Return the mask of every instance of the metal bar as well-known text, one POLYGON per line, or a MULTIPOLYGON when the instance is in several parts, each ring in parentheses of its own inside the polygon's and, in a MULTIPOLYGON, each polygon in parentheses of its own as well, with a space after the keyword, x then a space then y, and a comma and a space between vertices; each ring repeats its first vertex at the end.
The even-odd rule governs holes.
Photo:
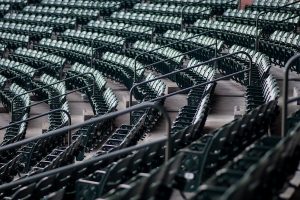
MULTIPOLYGON (((67 115, 68 119, 68 124, 70 127, 71 123, 71 117, 69 112, 63 109, 54 109, 56 110, 52 110, 45 113, 43 113, 39 115, 23 120, 17 122, 11 123, 8 125, 1 127, 0 130, 2 130, 10 127, 21 123, 30 121, 44 116, 48 115, 52 113, 60 112, 64 112, 67 115)), ((69 130, 68 133, 68 145, 71 145, 72 139, 71 134, 71 130, 69 130)))
POLYGON ((182 40, 178 40, 174 42, 170 43, 166 45, 161 46, 155 49, 149 50, 151 51, 146 51, 139 54, 134 58, 134 84, 136 81, 136 64, 137 58, 141 56, 142 55, 146 54, 149 55, 150 53, 166 47, 168 47, 175 44, 186 41, 193 38, 198 37, 204 34, 211 32, 214 32, 211 30, 207 30, 209 31, 205 31, 201 33, 200 33, 188 38, 186 38, 182 40))
POLYGON ((44 88, 51 87, 49 86, 55 85, 59 83, 64 82, 68 80, 73 79, 78 77, 82 77, 86 75, 90 75, 92 76, 94 80, 93 81, 93 95, 95 91, 96 79, 93 73, 89 72, 84 72, 86 73, 83 73, 76 75, 73 76, 62 80, 57 81, 59 82, 54 83, 41 87, 30 90, 23 93, 15 96, 12 99, 11 106, 12 118, 13 116, 13 112, 14 112, 13 108, 13 104, 16 98, 17 98, 26 94, 28 94, 32 92, 40 90, 44 88))
POLYGON ((289 76, 289 72, 292 65, 296 60, 300 58, 300 54, 297 54, 295 55, 289 59, 285 65, 284 70, 285 68, 284 76, 283 89, 282 87, 283 93, 283 102, 282 109, 281 132, 281 136, 283 137, 286 135, 287 129, 286 125, 288 108, 288 103, 290 103, 288 100, 288 94, 289 76))
POLYGON ((150 102, 145 102, 138 105, 133 106, 124 110, 115 112, 100 116, 92 118, 82 123, 73 125, 48 132, 47 134, 43 134, 39 136, 25 139, 17 142, 0 147, 0 152, 4 151, 24 145, 28 143, 37 141, 48 137, 60 135, 70 130, 73 130, 77 128, 113 118, 117 116, 125 114, 133 111, 151 107, 159 110, 167 120, 167 136, 154 142, 149 143, 130 147, 119 150, 94 158, 89 159, 79 163, 69 165, 38 174, 11 182, 6 184, 0 185, 0 191, 19 185, 25 184, 30 182, 31 183, 40 179, 44 177, 65 172, 71 172, 77 169, 88 166, 92 164, 100 161, 105 159, 114 157, 129 153, 136 150, 148 147, 148 146, 166 142, 167 147, 165 153, 165 163, 168 160, 171 152, 171 142, 172 142, 170 133, 171 127, 171 121, 169 116, 167 112, 163 106, 156 103, 150 102))
MULTIPOLYGON (((165 78, 172 75, 177 74, 181 72, 189 70, 196 67, 218 61, 219 60, 229 57, 231 57, 238 54, 242 54, 246 55, 249 59, 249 67, 247 71, 249 71, 249 83, 247 84, 251 85, 252 79, 251 70, 252 72, 252 59, 249 53, 243 51, 240 51, 236 52, 229 54, 216 58, 212 59, 190 67, 182 69, 172 72, 165 74, 149 80, 138 83, 134 83, 129 92, 129 106, 132 106, 132 102, 133 90, 137 87, 144 84, 164 78, 165 78)), ((176 93, 170 93, 173 95, 166 95, 167 97, 172 96, 179 93, 174 92, 176 93)), ((132 120, 131 112, 130 114, 130 122, 132 121, 131 118, 132 120)), ((218 81, 220 79, 216 79, 214 82, 218 81)), ((206 84, 209 84, 211 82, 206 82, 206 84)), ((229 77, 236 75, 236 74, 232 75, 229 77)), ((246 71, 242 71, 243 73, 246 71)), ((185 90, 183 91, 187 91, 189 90, 185 90)), ((202 85, 197 85, 200 86, 202 85)), ((182 91, 184 90, 179 90, 182 91)), ((222 80, 221 78, 220 80, 222 80)))

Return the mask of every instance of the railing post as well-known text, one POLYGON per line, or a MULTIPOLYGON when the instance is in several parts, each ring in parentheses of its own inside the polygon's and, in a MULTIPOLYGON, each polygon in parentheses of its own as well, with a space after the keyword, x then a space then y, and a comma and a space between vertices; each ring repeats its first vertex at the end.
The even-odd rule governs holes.
POLYGON ((289 72, 292 65, 296 60, 300 58, 300 54, 297 54, 295 55, 289 59, 285 65, 284 70, 285 68, 284 76, 283 89, 282 87, 283 93, 283 102, 282 109, 281 130, 281 136, 283 137, 286 135, 287 129, 286 125, 288 108, 288 94, 289 76, 289 72))

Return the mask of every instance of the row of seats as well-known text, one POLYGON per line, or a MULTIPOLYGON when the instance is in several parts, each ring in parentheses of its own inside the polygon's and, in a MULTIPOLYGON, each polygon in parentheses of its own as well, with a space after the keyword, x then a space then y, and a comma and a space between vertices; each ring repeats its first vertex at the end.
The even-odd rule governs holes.
POLYGON ((76 18, 70 17, 59 17, 43 15, 34 14, 14 13, 9 13, 4 16, 3 20, 10 22, 23 23, 36 25, 45 26, 51 26, 55 28, 55 30, 60 31, 67 29, 74 28, 76 23, 76 18))
POLYGON ((30 109, 31 108, 27 108, 21 109, 22 107, 29 106, 30 104, 30 100, 29 95, 22 95, 18 97, 12 102, 14 96, 26 93, 26 90, 24 89, 20 86, 16 84, 12 84, 9 89, 10 90, 5 90, 1 91, 0 95, 1 101, 4 107, 11 111, 11 108, 15 109, 13 110, 22 109, 15 112, 14 111, 14 115, 12 117, 12 121, 17 121, 21 118, 22 118, 25 113, 29 113, 30 109))
POLYGON ((0 4, 0 15, 2 16, 7 13, 10 9, 11 8, 9 4, 0 4))
MULTIPOLYGON (((162 164, 164 160, 164 144, 158 144, 151 146, 132 153, 124 158, 118 160, 105 167, 96 170, 88 175, 84 178, 80 179, 76 182, 76 197, 79 199, 94 199, 106 193, 110 190, 114 188, 140 173, 146 173, 162 164)), ((186 120, 193 119, 191 121, 190 128, 181 127, 178 123, 173 123, 172 128, 172 141, 173 139, 172 147, 174 152, 190 143, 196 136, 196 138, 200 136, 208 112, 209 94, 204 97, 198 107, 191 107, 188 109, 183 108, 179 113, 177 119, 181 118, 186 120), (194 110, 195 112, 194 118, 192 117, 194 110)))
POLYGON ((177 68, 181 68, 182 63, 185 55, 181 55, 182 53, 176 50, 169 47, 161 47, 163 46, 158 44, 142 41, 136 41, 132 46, 132 48, 126 50, 127 54, 132 56, 136 56, 144 52, 153 51, 150 53, 145 53, 138 57, 138 60, 142 60, 147 63, 152 64, 150 63, 158 62, 164 59, 170 59, 169 61, 160 63, 150 67, 164 74, 173 71, 177 68), (159 50, 154 50, 157 49, 159 50))
POLYGON ((45 26, 40 26, 32 25, 24 23, 17 23, 11 22, 13 23, 7 22, 0 21, 0 30, 3 31, 18 34, 23 34, 28 35, 32 38, 37 39, 44 37, 49 37, 51 36, 53 31, 53 27, 45 26))
MULTIPOLYGON (((248 112, 255 108, 259 105, 261 105, 270 101, 277 100, 279 97, 280 90, 276 80, 269 72, 271 67, 271 65, 267 56, 258 52, 242 47, 234 45, 229 49, 229 53, 235 53, 233 52, 243 51, 248 53, 253 59, 254 69, 252 69, 251 74, 252 80, 251 85, 248 85, 246 91, 246 105, 248 112)), ((237 56, 246 61, 248 58, 244 55, 238 54, 237 56)))
POLYGON ((64 17, 68 16, 69 17, 73 17, 81 20, 88 21, 92 19, 96 19, 100 14, 100 12, 99 10, 95 10, 78 8, 68 8, 56 7, 42 6, 38 6, 32 5, 30 6, 26 6, 22 11, 22 13, 25 13, 39 15, 37 14, 45 15, 56 16, 60 17, 64 17))
POLYGON ((44 67, 43 70, 55 76, 58 76, 61 68, 63 68, 66 61, 66 59, 62 57, 52 54, 47 53, 42 51, 35 50, 24 48, 19 48, 15 50, 14 54, 11 55, 11 58, 17 61, 21 62, 25 62, 31 66, 37 69, 44 67))
POLYGON ((117 35, 127 37, 127 39, 135 37, 135 38, 139 38, 142 37, 146 39, 150 39, 153 34, 155 30, 154 28, 149 26, 133 25, 125 23, 121 23, 108 21, 91 20, 87 25, 82 27, 82 30, 85 30, 91 32, 97 32, 101 33, 117 35))
POLYGON ((75 8, 94 9, 100 11, 101 14, 108 14, 114 11, 120 10, 122 6, 121 2, 115 1, 102 1, 82 0, 77 1, 73 0, 57 0, 59 1, 53 0, 42 0, 41 3, 41 5, 48 6, 65 7, 70 8, 75 8))
MULTIPOLYGON (((17 85, 22 85, 24 88, 29 90, 31 87, 31 82, 36 74, 36 69, 32 68, 32 67, 22 63, 16 62, 18 61, 11 60, 4 58, 3 57, 0 61, 1 74, 6 75, 4 76, 10 79, 13 79, 15 83, 19 84, 17 85)), ((1 84, 3 84, 3 81, 1 81, 1 84)))
POLYGON ((229 22, 218 21, 208 20, 202 20, 200 19, 195 22, 192 27, 188 28, 189 33, 190 32, 199 33, 203 32, 203 30, 215 30, 210 33, 207 34, 214 36, 216 36, 220 39, 225 40, 226 44, 233 45, 235 44, 240 45, 247 47, 253 47, 255 43, 256 34, 260 35, 262 31, 261 29, 258 29, 254 26, 252 26, 240 24, 229 22))
POLYGON ((71 60, 80 61, 87 60, 91 58, 94 54, 96 52, 94 48, 85 45, 64 41, 55 40, 51 39, 43 38, 36 47, 38 49, 46 51, 51 53, 60 55, 71 60))
POLYGON ((250 144, 259 139, 262 135, 266 134, 267 126, 269 126, 272 121, 277 102, 270 102, 269 104, 261 106, 251 113, 244 117, 224 126, 213 134, 209 134, 205 135, 198 140, 194 142, 186 148, 178 152, 175 157, 168 161, 168 163, 159 168, 157 168, 146 174, 139 174, 126 182, 126 183, 121 184, 102 196, 102 199, 117 199, 128 198, 137 199, 141 198, 146 199, 170 199, 173 192, 172 188, 175 188, 186 191, 195 191, 201 183, 212 175, 225 164, 231 160, 242 151, 250 144), (235 132, 238 128, 244 126, 246 123, 247 129, 235 132), (250 119, 256 121, 252 124, 248 124, 247 121, 250 119))
POLYGON ((129 23, 135 25, 143 25, 147 26, 154 27, 158 30, 162 31, 170 29, 178 29, 180 28, 182 23, 182 19, 179 17, 170 16, 158 15, 141 13, 131 12, 119 11, 121 12, 114 12, 107 20, 118 22, 129 23))
MULTIPOLYGON (((282 139, 275 136, 266 136, 262 138, 255 143, 238 156, 236 158, 233 162, 228 164, 220 171, 201 186, 198 190, 196 195, 190 199, 208 199, 212 198, 217 199, 231 200, 246 199, 272 199, 279 198, 283 187, 288 181, 290 176, 297 178, 297 171, 299 160, 299 130, 298 126, 296 128, 289 132, 288 136, 282 139), (288 161, 289 165, 286 165, 288 161)), ((286 199, 297 199, 296 190, 292 189, 298 186, 292 183, 292 187, 286 187, 289 191, 286 199)))
POLYGON ((282 1, 280 0, 254 0, 252 6, 251 4, 250 9, 262 11, 272 11, 276 10, 278 12, 291 12, 296 14, 299 13, 300 3, 292 4, 294 5, 287 6, 285 5, 295 2, 297 2, 297 0, 282 1))
MULTIPOLYGON (((300 35, 298 34, 287 32, 280 31, 276 31, 272 34, 271 34, 270 38, 264 39, 260 39, 259 44, 259 50, 265 53, 270 57, 272 62, 275 63, 280 66, 283 67, 288 60, 294 55, 298 53, 300 49, 299 44, 300 40, 299 39, 300 35)), ((292 69, 298 73, 300 73, 299 63, 298 65, 296 61, 292 69)))
POLYGON ((2 42, 3 43, 8 45, 8 47, 12 47, 27 46, 29 42, 30 41, 29 36, 19 34, 3 32, 0 32, 0 39, 2 42))
POLYGON ((3 4, 10 5, 11 8, 16 9, 20 9, 24 7, 24 6, 28 4, 28 1, 26 0, 0 0, 0 4, 3 4))
POLYGON ((0 47, 0 52, 2 55, 5 51, 7 47, 7 45, 6 44, 2 44, 1 42, 0 47))
POLYGON ((157 4, 145 3, 138 3, 136 4, 135 4, 132 10, 135 12, 147 13, 154 14, 158 14, 174 16, 183 16, 184 20, 189 21, 195 21, 196 19, 203 18, 207 18, 211 16, 212 10, 212 9, 208 7, 192 6, 186 6, 184 7, 180 5, 157 4))
POLYGON ((61 38, 63 40, 71 42, 77 43, 94 47, 98 47, 98 48, 103 46, 104 47, 100 49, 102 50, 112 50, 116 51, 122 49, 122 48, 125 44, 125 38, 113 35, 107 35, 102 33, 92 32, 83 31, 77 30, 73 30, 67 29, 66 31, 62 33, 61 38), (113 47, 115 44, 115 48, 113 47))
POLYGON ((176 43, 176 44, 170 46, 178 50, 187 52, 188 51, 193 51, 188 54, 195 58, 202 60, 208 60, 215 56, 215 51, 220 52, 221 52, 224 47, 224 41, 203 35, 198 35, 196 34, 179 31, 173 30, 167 30, 162 36, 157 38, 157 42, 162 44, 164 45, 168 45, 169 43, 173 43, 180 40, 184 40, 186 41, 176 43), (202 47, 204 47, 198 50, 195 49, 202 47))
MULTIPOLYGON (((259 21, 258 25, 259 27, 269 31, 272 30, 278 30, 291 31, 296 30, 297 26, 299 23, 300 18, 299 16, 295 14, 286 13, 266 12, 268 13, 263 14, 259 17, 259 21)), ((254 26, 255 24, 256 26, 256 19, 259 13, 258 11, 244 10, 246 11, 234 9, 227 9, 222 16, 217 17, 218 20, 227 21, 236 23, 240 23, 254 26)))

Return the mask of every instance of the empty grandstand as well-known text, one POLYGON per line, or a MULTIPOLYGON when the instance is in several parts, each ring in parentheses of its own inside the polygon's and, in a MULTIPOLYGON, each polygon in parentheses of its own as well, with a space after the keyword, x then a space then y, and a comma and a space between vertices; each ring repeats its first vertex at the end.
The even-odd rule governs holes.
POLYGON ((67 200, 71 199, 82 200, 230 200, 300 200, 300 0, 0 0, 0 200, 67 200))

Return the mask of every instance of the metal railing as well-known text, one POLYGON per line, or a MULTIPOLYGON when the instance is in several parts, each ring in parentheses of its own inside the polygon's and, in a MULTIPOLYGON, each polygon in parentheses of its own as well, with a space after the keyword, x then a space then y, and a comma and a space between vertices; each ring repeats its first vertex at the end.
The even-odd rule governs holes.
POLYGON ((71 77, 60 80, 54 83, 49 84, 44 86, 27 91, 21 94, 19 94, 13 97, 11 103, 11 108, 12 120, 14 116, 14 112, 25 108, 34 106, 47 101, 50 100, 50 99, 44 100, 35 104, 32 104, 28 106, 14 110, 14 102, 17 98, 30 93, 41 90, 42 89, 47 88, 51 86, 55 85, 59 83, 79 77, 83 77, 87 75, 90 75, 93 79, 93 84, 88 86, 86 86, 82 88, 71 91, 73 92, 68 92, 64 94, 59 95, 51 98, 51 99, 55 98, 57 98, 60 96, 64 96, 70 93, 72 93, 74 92, 90 86, 93 86, 93 94, 95 93, 96 81, 96 79, 93 73, 89 72, 86 72, 81 74, 75 75, 71 77))
MULTIPOLYGON (((220 80, 226 79, 231 77, 242 73, 249 72, 249 81, 248 83, 250 87, 252 76, 251 74, 253 62, 252 64, 252 59, 249 53, 243 51, 240 51, 229 54, 216 58, 212 59, 190 67, 182 69, 172 72, 165 74, 149 80, 138 83, 134 83, 129 93, 129 106, 132 106, 132 98, 134 89, 139 86, 151 82, 177 74, 181 72, 183 72, 199 66, 204 65, 229 57, 231 57, 238 54, 242 54, 246 55, 249 59, 249 68, 238 72, 215 79, 214 80, 203 83, 180 90, 151 100, 152 101, 157 101, 178 94, 183 93, 190 90, 191 89, 195 88, 219 81, 220 80)), ((130 113, 130 122, 132 122, 132 113, 130 113)))
MULTIPOLYGON (((71 123, 71 117, 69 112, 63 109, 54 109, 56 110, 52 110, 30 118, 28 118, 24 120, 19 121, 11 123, 8 125, 1 127, 0 130, 6 129, 15 125, 21 124, 21 123, 30 121, 47 115, 58 112, 62 112, 66 114, 68 118, 68 124, 70 127, 71 123)), ((68 131, 68 145, 71 145, 72 140, 71 135, 71 131, 68 131)))
POLYGON ((0 152, 19 147, 26 144, 40 140, 46 138, 60 135, 64 134, 69 131, 85 126, 89 125, 110 119, 120 115, 123 115, 130 112, 147 108, 151 107, 159 110, 167 120, 167 134, 165 138, 156 140, 156 141, 145 144, 129 147, 96 157, 78 163, 72 164, 54 169, 21 179, 4 184, 0 185, 0 191, 3 191, 9 188, 13 188, 19 185, 22 185, 34 182, 39 180, 42 178, 61 173, 66 172, 72 173, 74 171, 81 168, 89 166, 102 160, 114 158, 123 155, 127 154, 140 149, 146 148, 150 146, 155 145, 166 142, 165 157, 165 162, 167 162, 170 156, 171 150, 171 144, 172 140, 170 135, 171 123, 170 117, 164 107, 156 103, 152 102, 145 102, 138 105, 133 106, 124 110, 115 112, 100 116, 92 118, 82 123, 69 126, 48 132, 45 134, 31 138, 29 138, 10 144, 0 147, 0 152))
POLYGON ((284 70, 285 68, 284 76, 283 89, 282 87, 283 93, 283 98, 282 109, 281 132, 281 136, 283 137, 287 134, 287 130, 288 131, 286 126, 288 111, 288 104, 296 101, 300 99, 300 96, 290 99, 288 99, 288 95, 289 77, 289 72, 294 62, 300 59, 300 54, 297 54, 295 55, 289 59, 285 65, 284 70))

